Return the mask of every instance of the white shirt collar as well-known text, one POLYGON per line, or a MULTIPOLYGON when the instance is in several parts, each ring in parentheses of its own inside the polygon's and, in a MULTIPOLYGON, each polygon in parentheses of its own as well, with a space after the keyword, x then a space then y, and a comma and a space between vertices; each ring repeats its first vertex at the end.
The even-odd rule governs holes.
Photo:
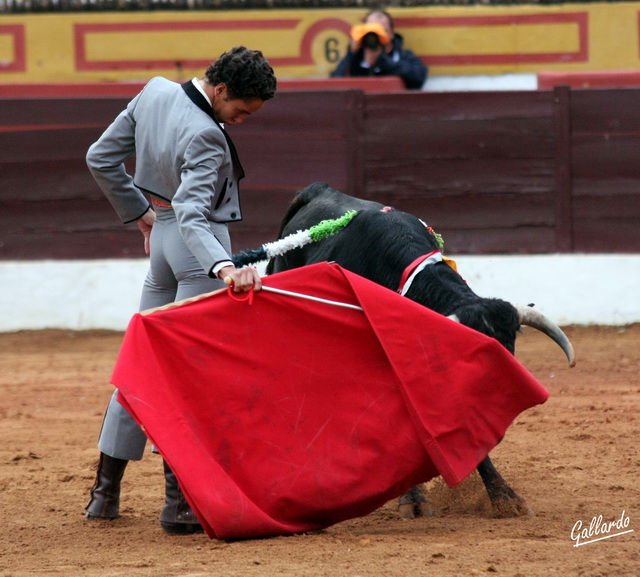
POLYGON ((192 82, 193 84, 206 99, 210 106, 212 106, 211 100, 210 99, 202 87, 197 77, 193 77, 192 82))

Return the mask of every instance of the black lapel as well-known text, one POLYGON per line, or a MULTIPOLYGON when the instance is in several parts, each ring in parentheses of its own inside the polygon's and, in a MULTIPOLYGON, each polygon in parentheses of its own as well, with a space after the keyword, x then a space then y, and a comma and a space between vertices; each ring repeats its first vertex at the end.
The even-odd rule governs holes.
POLYGON ((202 110, 209 115, 222 132, 227 142, 230 149, 232 158, 234 165, 238 167, 240 174, 237 180, 239 180, 245 176, 245 174, 235 147, 230 137, 223 128, 216 120, 213 114, 213 110, 204 96, 194 85, 192 81, 189 81, 182 84, 181 85, 183 89, 192 102, 202 110))

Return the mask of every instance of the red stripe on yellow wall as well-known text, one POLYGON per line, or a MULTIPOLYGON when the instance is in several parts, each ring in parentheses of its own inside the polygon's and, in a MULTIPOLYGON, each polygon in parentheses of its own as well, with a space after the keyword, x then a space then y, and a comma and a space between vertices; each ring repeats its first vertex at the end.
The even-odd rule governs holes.
POLYGON ((10 41, 13 47, 13 55, 12 59, 5 62, 0 62, 0 73, 5 72, 26 72, 26 49, 24 25, 0 25, 0 36, 10 36, 10 41))

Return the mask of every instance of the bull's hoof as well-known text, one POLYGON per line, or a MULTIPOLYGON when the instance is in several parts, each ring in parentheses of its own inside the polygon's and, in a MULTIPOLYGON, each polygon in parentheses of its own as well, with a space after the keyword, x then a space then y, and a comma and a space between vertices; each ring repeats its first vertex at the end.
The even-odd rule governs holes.
POLYGON ((399 514, 401 518, 406 519, 414 519, 416 515, 415 514, 415 504, 411 503, 407 504, 399 504, 399 514))
POLYGON ((418 516, 425 517, 429 517, 434 515, 434 513, 428 502, 417 503, 416 509, 418 510, 418 516))
POLYGON ((418 503, 407 503, 399 505, 399 514, 401 518, 408 519, 413 519, 417 517, 427 517, 433 515, 433 511, 430 506, 428 502, 420 502, 418 503))
POLYGON ((432 515, 428 502, 420 485, 415 485, 406 493, 400 496, 399 501, 399 513, 401 518, 409 519, 413 519, 416 517, 432 515))
POLYGON ((524 499, 517 495, 511 498, 507 497, 502 499, 496 500, 492 502, 493 510, 493 516, 497 518, 512 518, 516 517, 534 515, 534 512, 529 507, 524 499))

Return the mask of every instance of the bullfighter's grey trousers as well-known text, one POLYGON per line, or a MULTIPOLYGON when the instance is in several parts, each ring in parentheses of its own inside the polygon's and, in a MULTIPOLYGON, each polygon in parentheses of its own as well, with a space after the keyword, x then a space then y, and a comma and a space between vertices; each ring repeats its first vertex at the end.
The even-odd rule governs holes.
MULTIPOLYGON (((225 286, 222 281, 209 277, 202 267, 185 244, 179 231, 175 215, 172 209, 156 207, 157 218, 151 232, 150 245, 150 266, 143 288, 140 305, 140 311, 157 307, 219 289, 225 286)), ((144 433, 127 411, 118 401, 118 391, 115 390, 106 411, 98 442, 98 447, 100 451, 112 457, 125 460, 140 460, 143 455, 147 439, 144 433)), ((227 224, 210 222, 212 232, 230 255, 232 253, 227 224)))

